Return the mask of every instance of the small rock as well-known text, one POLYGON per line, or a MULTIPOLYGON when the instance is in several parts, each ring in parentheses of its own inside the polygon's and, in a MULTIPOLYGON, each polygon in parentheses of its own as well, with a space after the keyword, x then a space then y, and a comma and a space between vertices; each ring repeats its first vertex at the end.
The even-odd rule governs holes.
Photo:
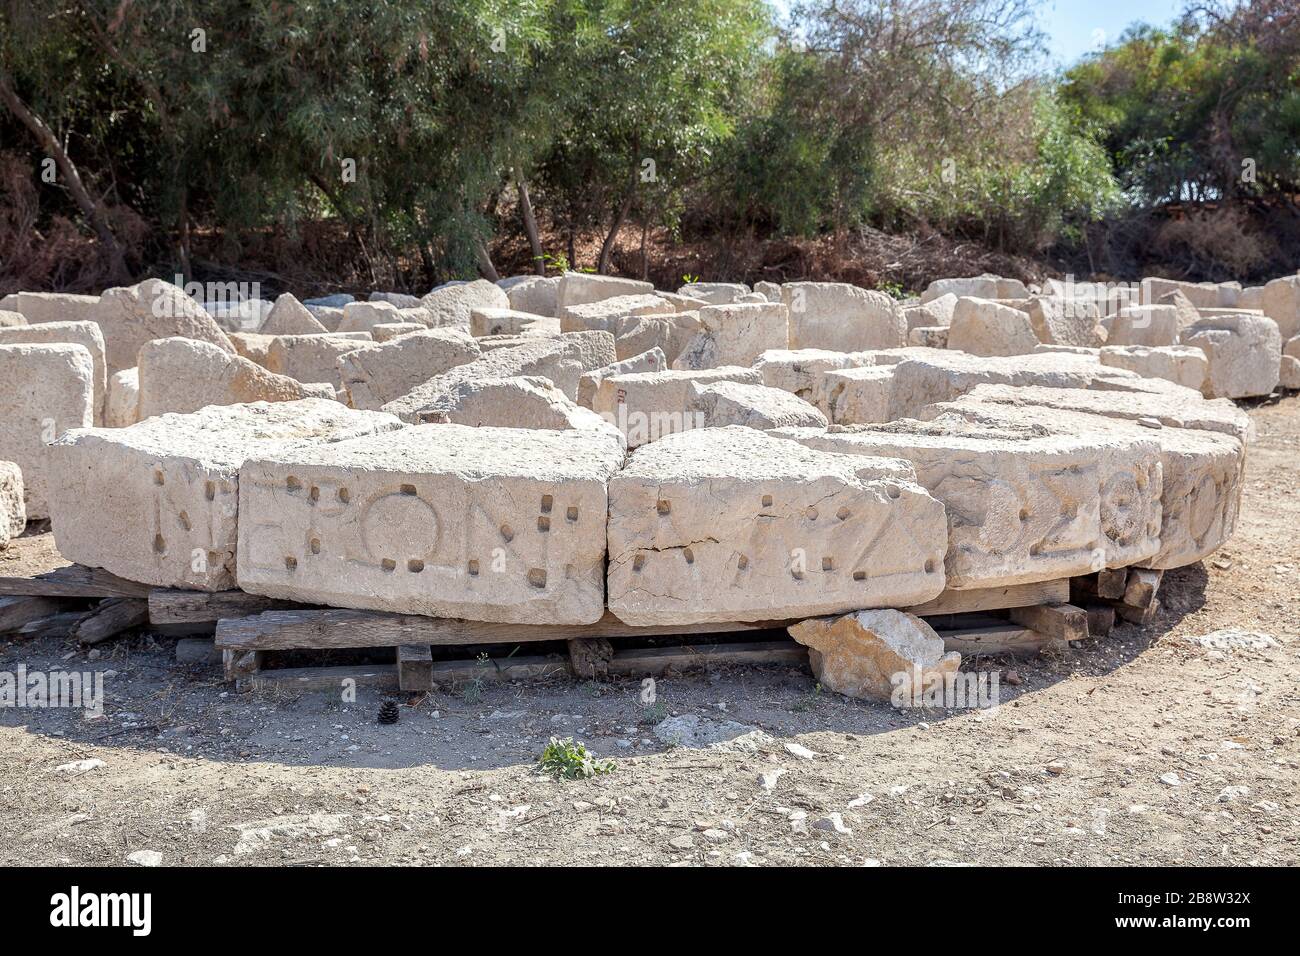
POLYGON ((670 847, 680 850, 689 850, 694 848, 694 838, 688 834, 672 838, 669 842, 670 847))
POLYGON ((787 752, 798 758, 806 760, 812 760, 821 754, 812 750, 797 743, 791 742, 785 742, 784 747, 787 752))
POLYGON ((847 807, 851 809, 855 809, 866 805, 872 802, 874 798, 870 793, 864 793, 848 801, 847 807))
POLYGON ((1229 786, 1222 789, 1217 796, 1216 801, 1221 803, 1225 803, 1248 796, 1250 792, 1249 787, 1243 786, 1229 786))
POLYGON ((1011 669, 1005 672, 1003 679, 1007 684, 1014 686, 1018 686, 1022 683, 1022 679, 1017 670, 1011 669))
POLYGON ((156 867, 160 865, 162 861, 162 855, 159 851, 145 850, 138 850, 128 855, 128 861, 137 865, 145 867, 156 867))
POLYGON ((89 758, 60 765, 55 768, 55 772, 69 774, 79 774, 84 773, 105 767, 106 763, 102 760, 97 758, 89 758))
POLYGON ((1175 787, 1180 786, 1182 781, 1176 772, 1167 772, 1159 777, 1160 782, 1168 786, 1175 787))
POLYGON ((777 768, 760 773, 759 778, 760 785, 764 791, 772 791, 776 788, 779 778, 788 771, 783 768, 777 768))
POLYGON ((1067 768, 1066 764, 1060 761, 1053 761, 1048 763, 1045 768, 1048 774, 1055 775, 1060 775, 1064 773, 1067 768))
POLYGON ((841 835, 849 835, 852 831, 844 824, 842 815, 837 812, 832 812, 817 821, 814 825, 818 830, 831 831, 841 835))

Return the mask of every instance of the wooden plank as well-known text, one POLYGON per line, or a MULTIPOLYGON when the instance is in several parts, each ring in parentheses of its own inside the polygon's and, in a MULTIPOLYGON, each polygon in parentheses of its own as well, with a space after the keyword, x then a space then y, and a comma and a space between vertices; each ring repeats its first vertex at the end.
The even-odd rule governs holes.
POLYGON ((1122 598, 1127 584, 1128 572, 1126 568, 1101 570, 1096 576, 1096 592, 1099 597, 1118 600, 1122 598))
POLYGON ((303 608, 308 606, 235 590, 204 592, 162 588, 154 588, 148 594, 150 619, 153 624, 212 623, 224 618, 235 618, 258 614, 270 610, 303 608))
POLYGON ((712 623, 701 625, 633 627, 625 624, 607 612, 600 622, 590 625, 520 625, 487 623, 360 610, 326 609, 268 611, 249 617, 219 620, 216 630, 216 644, 223 648, 275 650, 315 648, 356 648, 401 646, 406 644, 459 645, 561 641, 580 638, 684 635, 757 631, 786 626, 790 622, 712 623))
POLYGON ((1149 606, 1142 608, 1131 607, 1125 604, 1114 604, 1115 611, 1118 616, 1127 622, 1142 625, 1150 623, 1155 619, 1161 603, 1157 600, 1153 600, 1149 606))
POLYGON ((571 670, 576 676, 586 678, 604 678, 608 672, 608 662, 614 657, 614 649, 608 638, 600 637, 571 639, 566 643, 571 670))
POLYGON ((1155 603, 1157 594, 1163 575, 1163 571, 1135 568, 1130 568, 1128 574, 1126 586, 1123 594, 1122 603, 1132 608, 1143 609, 1149 608, 1155 603))
POLYGON ((148 622, 148 602, 142 598, 111 598, 103 601, 86 616, 72 629, 70 636, 83 644, 96 644, 148 622))
POLYGON ((1089 635, 1087 612, 1083 609, 1067 603, 1010 609, 1010 618, 1012 622, 1034 630, 1046 636, 1067 641, 1085 640, 1089 635))
POLYGON ((62 612, 27 623, 12 635, 18 639, 31 640, 52 637, 65 639, 69 636, 76 624, 91 612, 83 610, 62 612))
POLYGON ((1049 581, 1000 587, 963 590, 946 590, 937 598, 927 603, 905 608, 908 613, 923 616, 972 612, 1047 604, 1065 603, 1069 601, 1070 579, 1058 579, 1049 581))
POLYGON ((1090 604, 1087 609, 1089 635, 1094 638, 1099 638, 1108 635, 1113 628, 1116 616, 1114 607, 1110 605, 1090 604))
POLYGON ((945 651, 957 651, 964 656, 983 655, 1002 655, 1033 656, 1052 645, 1058 643, 1057 639, 1043 635, 1031 629, 1013 625, 938 632, 944 641, 945 651))
POLYGON ((357 687, 387 690, 399 690, 397 665, 315 667, 262 670, 240 680, 240 686, 257 691, 277 690, 284 692, 339 691, 345 681, 353 681, 357 687))
POLYGON ((653 676, 669 671, 723 665, 807 664, 807 648, 792 640, 638 649, 617 652, 607 665, 607 671, 610 676, 653 676))
POLYGON ((68 565, 31 577, 0 577, 0 595, 97 598, 129 597, 134 598, 148 598, 152 586, 126 580, 101 569, 90 568, 79 565, 68 565))
POLYGON ((430 692, 433 688, 431 647, 427 644, 397 646, 396 653, 399 689, 405 692, 430 692))
POLYGON ((16 631, 33 622, 54 616, 65 609, 66 605, 62 602, 47 597, 31 596, 0 597, 0 633, 16 631))

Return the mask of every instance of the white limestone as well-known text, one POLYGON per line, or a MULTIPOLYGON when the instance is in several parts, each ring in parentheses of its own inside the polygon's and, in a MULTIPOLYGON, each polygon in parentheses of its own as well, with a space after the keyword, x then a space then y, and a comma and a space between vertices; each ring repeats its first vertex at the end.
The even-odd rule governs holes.
POLYGON ((705 427, 718 427, 736 425, 759 429, 771 429, 789 427, 826 427, 827 421, 824 415, 810 403, 784 390, 761 385, 725 381, 708 384, 692 383, 692 405, 703 412, 705 427))
POLYGON ((770 349, 785 349, 789 347, 790 326, 788 309, 785 305, 765 302, 707 306, 699 311, 700 329, 673 363, 673 368, 684 370, 700 370, 732 365, 749 366, 764 352, 770 349))
POLYGON ((618 296, 651 294, 655 291, 652 283, 609 276, 567 272, 560 279, 557 289, 556 314, 562 316, 568 308, 618 296))
POLYGON ((1201 318, 1182 331, 1182 343, 1201 349, 1208 357, 1209 369, 1202 391, 1208 398, 1237 398, 1268 395, 1279 383, 1282 342, 1277 323, 1264 316, 1237 315, 1201 318))
POLYGON ((94 320, 100 325, 105 342, 108 373, 137 366, 137 354, 143 344, 153 339, 179 336, 209 342, 228 352, 235 353, 233 345, 225 333, 202 307, 178 287, 156 279, 149 279, 134 286, 108 289, 101 297, 93 313, 94 320))
POLYGON ((499 335, 552 336, 560 334, 563 330, 559 320, 552 317, 508 309, 484 309, 472 310, 469 333, 475 337, 499 335))
POLYGON ((447 285, 434 290, 423 297, 421 306, 427 314, 426 324, 431 327, 468 326, 472 311, 477 308, 511 308, 507 294, 492 282, 481 279, 458 285, 447 285))
POLYGON ((23 315, 29 324, 65 321, 96 321, 96 313, 100 300, 100 296, 66 293, 21 292, 15 293, 12 306, 6 306, 23 315))
POLYGON ((947 338, 947 348, 981 356, 1006 356, 1032 353, 1039 342, 1028 315, 1022 311, 990 301, 963 296, 957 301, 947 338))
POLYGON ((789 310, 789 344, 769 347, 795 349, 814 348, 847 352, 858 350, 899 347, 906 344, 908 323, 899 305, 885 293, 864 289, 845 283, 795 282, 782 285, 782 300, 789 310))
POLYGON ((1209 362, 1202 350, 1189 346, 1146 347, 1142 346, 1108 346, 1100 349, 1099 358, 1102 364, 1127 369, 1145 377, 1161 378, 1195 390, 1200 390, 1208 373, 1209 362))
POLYGON ((355 408, 377 410, 387 403, 399 398, 435 376, 477 359, 481 354, 478 344, 467 332, 458 328, 425 329, 382 343, 346 352, 338 356, 337 363, 342 386, 347 393, 350 405, 355 408))
POLYGON ((105 343, 99 325, 90 321, 53 321, 34 325, 0 328, 0 346, 15 344, 51 344, 62 343, 82 345, 90 353, 94 367, 93 398, 93 412, 96 425, 102 420, 107 384, 105 343))
POLYGON ((0 549, 5 548, 11 539, 19 536, 24 532, 26 523, 26 513, 24 501, 24 490, 21 470, 16 463, 9 461, 0 461, 0 549))
POLYGON ((644 372, 655 372, 667 370, 668 364, 664 352, 657 346, 644 352, 585 373, 580 377, 576 398, 577 404, 587 408, 592 408, 601 382, 606 378, 616 375, 644 372))
POLYGON ((625 437, 629 449, 654 441, 667 435, 708 426, 705 414, 695 403, 696 387, 727 381, 753 385, 761 384, 759 374, 755 370, 738 367, 722 367, 703 371, 667 370, 663 371, 617 374, 604 377, 598 385, 592 407, 599 415, 616 426, 625 437))
POLYGON ((557 303, 558 288, 561 281, 559 277, 527 276, 509 286, 506 290, 509 309, 544 316, 553 317, 558 314, 557 303))
POLYGON ((751 292, 750 288, 742 283, 712 282, 695 282, 684 285, 677 290, 679 295, 699 300, 711 305, 724 305, 734 303, 751 292))
POLYGON ((293 378, 303 383, 328 383, 336 388, 341 388, 343 384, 338 361, 341 356, 358 349, 377 347, 370 336, 366 332, 273 336, 267 349, 265 367, 270 371, 293 378))
POLYGON ((257 330, 261 335, 295 335, 322 334, 328 330, 292 293, 284 293, 277 298, 264 322, 257 330))
POLYGON ((116 373, 109 379, 102 426, 109 428, 125 427, 135 423, 139 417, 139 375, 138 368, 130 368, 116 373))

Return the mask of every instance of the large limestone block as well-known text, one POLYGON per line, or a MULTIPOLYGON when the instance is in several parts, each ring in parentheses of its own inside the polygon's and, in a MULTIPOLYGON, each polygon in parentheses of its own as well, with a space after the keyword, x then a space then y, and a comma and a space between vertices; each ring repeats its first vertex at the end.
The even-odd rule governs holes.
POLYGON ((824 371, 858 367, 873 364, 874 360, 869 353, 855 352, 840 352, 821 349, 774 349, 763 352, 753 364, 753 368, 761 374, 763 384, 788 391, 808 401, 813 401, 816 394, 816 383, 824 371))
MULTIPOLYGON (((1108 567, 1123 567, 1151 557, 1159 548, 1162 478, 1159 443, 1149 434, 1108 434, 1102 429, 1054 429, 1044 425, 996 422, 974 425, 953 416, 933 422, 904 420, 885 425, 836 429, 826 432, 796 429, 773 432, 822 451, 904 459, 914 464, 919 484, 946 506, 948 526, 946 564, 947 586, 952 589, 995 587, 1082 575, 1108 567)), ((1037 409, 1042 420, 1052 422, 1052 410, 1037 409)))
POLYGON ((1275 279, 1266 284, 1260 293, 1258 307, 1278 325, 1280 334, 1284 340, 1288 340, 1300 334, 1300 274, 1275 279))
POLYGON ((527 276, 512 284, 505 290, 508 298, 508 307, 512 310, 544 316, 554 317, 558 314, 557 303, 558 288, 561 281, 559 277, 527 276))
POLYGON ((616 352, 620 360, 657 348, 663 352, 670 366, 677 360, 703 328, 699 311, 679 311, 671 314, 650 314, 630 318, 622 323, 615 335, 616 352))
POLYGON ((327 329, 296 297, 289 293, 284 293, 278 297, 265 321, 258 330, 261 335, 301 335, 326 333, 327 329))
POLYGON ((672 434, 708 426, 704 412, 695 405, 695 387, 726 381, 748 384, 762 384, 757 371, 739 367, 724 367, 696 372, 675 370, 618 374, 604 377, 598 386, 592 408, 605 420, 615 425, 626 438, 628 447, 634 448, 672 434))
POLYGON ((562 316, 568 308, 618 296, 651 294, 655 291, 652 283, 616 277, 567 272, 560 278, 557 289, 556 314, 562 316))
POLYGON ((508 309, 476 309, 471 312, 470 327, 470 334, 475 337, 499 335, 536 335, 551 336, 560 334, 562 330, 560 321, 552 317, 508 309))
POLYGON ((1141 299, 1143 304, 1152 304, 1157 302, 1164 296, 1177 291, 1185 296, 1194 306, 1207 308, 1227 304, 1221 301, 1221 294, 1218 286, 1213 283, 1197 283, 1153 277, 1147 277, 1141 281, 1141 299))
POLYGON ((404 293, 381 291, 371 291, 367 297, 369 301, 390 303, 399 309, 421 307, 421 297, 404 293))
POLYGON ((1288 354, 1281 357, 1279 384, 1282 388, 1290 390, 1300 389, 1300 359, 1288 354))
POLYGON ((702 327, 674 362, 672 367, 684 370, 699 370, 733 365, 750 366, 768 349, 789 349, 790 327, 789 311, 785 305, 765 302, 707 306, 698 312, 702 327))
POLYGON ((1107 331, 1106 341, 1107 345, 1126 346, 1166 347, 1177 343, 1182 322, 1177 306, 1168 303, 1126 307, 1113 316, 1108 316, 1104 323, 1107 331))
POLYGON ((1276 321, 1263 316, 1242 316, 1204 317, 1183 330, 1182 343, 1202 349, 1209 360, 1209 369, 1202 391, 1208 398, 1240 398, 1270 394, 1279 382, 1282 341, 1276 321))
POLYGON ((353 302, 344 306, 342 319, 337 328, 338 332, 372 332, 373 327, 380 324, 391 324, 404 321, 413 315, 422 322, 427 314, 420 308, 409 310, 402 310, 390 302, 380 301, 376 302, 353 302))
POLYGON ((949 326, 919 326, 909 330, 908 337, 908 346, 913 347, 920 347, 938 349, 948 349, 949 326))
POLYGON ((259 365, 267 367, 271 345, 275 340, 276 336, 257 333, 231 333, 229 337, 238 355, 249 359, 259 365))
POLYGON ((328 383, 340 389, 343 385, 338 361, 341 356, 358 349, 377 347, 367 332, 283 336, 275 336, 268 347, 265 366, 270 371, 293 378, 303 383, 328 383))
POLYGON ((96 313, 100 300, 100 296, 66 293, 17 292, 12 308, 23 315, 29 324, 69 321, 96 321, 96 313))
POLYGON ((989 300, 1002 298, 997 277, 985 275, 974 277, 937 279, 931 282, 921 296, 921 302, 924 304, 948 294, 959 297, 972 297, 989 300))
POLYGON ((4 548, 12 538, 18 537, 24 532, 26 523, 26 513, 24 501, 24 490, 21 470, 16 463, 8 461, 0 461, 0 549, 4 548))
POLYGON ((927 327, 946 327, 950 325, 959 296, 947 293, 928 302, 900 306, 907 321, 909 333, 916 328, 927 327))
POLYGON ((601 382, 606 378, 616 375, 644 372, 655 372, 667 370, 668 364, 664 352, 656 346, 644 352, 585 373, 580 378, 576 398, 577 404, 587 408, 592 408, 601 382))
POLYGON ((244 331, 259 331, 268 318, 273 307, 273 303, 257 298, 242 298, 237 294, 225 299, 208 300, 201 303, 202 307, 227 334, 244 331))
POLYGON ((147 584, 212 591, 234 588, 240 467, 248 457, 288 454, 297 447, 352 438, 402 427, 396 419, 379 413, 355 411, 329 400, 308 399, 303 401, 208 407, 192 414, 166 414, 125 428, 75 430, 52 447, 51 515, 56 544, 65 558, 147 584))
POLYGON ((139 353, 137 417, 143 419, 163 414, 193 412, 209 405, 232 405, 256 402, 276 402, 297 401, 312 396, 304 384, 292 378, 274 373, 241 356, 226 352, 209 343, 182 338, 152 340, 142 346, 139 353))
POLYGON ((49 517, 48 500, 52 478, 50 474, 50 445, 68 429, 93 426, 95 365, 91 355, 84 346, 64 343, 0 345, 0 451, 0 459, 16 463, 23 475, 27 517, 34 520, 49 517))
POLYGON ((782 301, 781 284, 765 280, 756 282, 753 287, 753 291, 758 294, 763 295, 769 302, 778 302, 782 301))
POLYGON ((415 425, 424 421, 423 412, 432 412, 464 382, 523 376, 541 376, 549 379, 570 398, 576 398, 579 379, 586 372, 612 363, 616 360, 613 338, 608 332, 594 331, 564 334, 554 338, 538 338, 519 345, 494 349, 472 362, 457 366, 439 375, 435 375, 406 394, 387 403, 383 409, 415 425))
POLYGON ((468 326, 472 311, 477 308, 510 308, 509 298, 506 293, 495 284, 486 280, 479 279, 464 284, 443 286, 432 291, 423 297, 422 306, 427 314, 426 324, 431 327, 468 326))
POLYGON ((643 294, 614 296, 593 302, 563 307, 560 312, 560 331, 567 332, 602 330, 615 335, 635 317, 644 315, 669 314, 678 312, 673 303, 658 294, 643 294))
POLYGON ((710 282, 697 282, 684 285, 677 290, 679 295, 700 300, 707 304, 714 305, 724 305, 733 303, 750 293, 750 288, 742 283, 710 282))
POLYGON ((825 428, 827 424, 825 416, 811 404, 789 392, 768 386, 730 382, 716 382, 711 384, 692 383, 693 393, 693 404, 703 412, 706 427, 718 427, 736 425, 759 429, 771 429, 789 427, 808 427, 825 428))
POLYGON ((139 368, 131 368, 116 373, 109 379, 102 426, 109 428, 127 427, 139 421, 139 368))
POLYGON ((617 428, 593 411, 576 404, 547 378, 519 376, 510 378, 462 382, 444 402, 426 412, 426 421, 482 427, 552 429, 584 429, 606 434, 624 448, 626 442, 617 428))
POLYGON ((1103 435, 1159 444, 1161 471, 1159 549, 1140 564, 1164 570, 1193 563, 1216 551, 1234 531, 1238 516, 1245 461, 1244 444, 1231 435, 1190 428, 1154 427, 1149 419, 1145 422, 1033 405, 1028 402, 1015 405, 981 401, 977 392, 929 410, 939 423, 958 417, 983 426, 1044 430, 1078 436, 1103 435))
POLYGON ((387 342, 404 335, 424 330, 428 327, 423 323, 400 322, 382 323, 373 326, 369 331, 375 342, 382 343, 387 342))
POLYGON ((809 648, 809 663, 820 684, 834 692, 855 698, 889 702, 899 690, 909 699, 936 681, 940 683, 958 672, 961 660, 959 652, 944 652, 944 641, 922 618, 894 609, 860 611, 839 617, 812 619, 790 626, 787 630, 795 640, 809 648))
POLYGON ((1208 373, 1208 359, 1200 349, 1189 346, 1148 347, 1142 346, 1107 346, 1100 350, 1099 357, 1102 364, 1127 369, 1145 377, 1164 379, 1195 390, 1200 390, 1208 373))
POLYGON ((338 331, 343 319, 343 306, 336 307, 314 304, 316 300, 308 300, 303 303, 308 310, 324 328, 328 332, 332 333, 338 331))
POLYGON ((29 322, 21 313, 4 309, 0 309, 0 329, 4 329, 27 326, 29 322))
POLYGON ((1045 344, 1097 348, 1108 341, 1106 329, 1100 324, 1100 313, 1096 303, 1042 295, 1030 298, 1021 309, 1029 315, 1031 325, 1039 341, 1045 344))
POLYGON ((932 599, 943 590, 946 524, 942 505, 914 483, 910 467, 894 460, 858 458, 815 451, 751 428, 733 426, 676 433, 639 449, 609 484, 609 609, 627 624, 647 625, 769 620, 846 612, 867 607, 906 606, 932 599))
POLYGON ((380 344, 365 347, 341 354, 337 360, 342 384, 348 395, 350 405, 355 408, 377 410, 387 403, 399 398, 430 379, 455 367, 476 360, 481 354, 479 347, 468 333, 458 328, 425 329, 380 344))
POLYGON ((789 344, 769 347, 799 349, 814 348, 846 352, 906 346, 908 322, 897 303, 885 293, 860 288, 846 283, 795 282, 782 285, 782 300, 789 310, 789 344))
POLYGON ((1300 334, 1287 340, 1283 348, 1283 354, 1289 356, 1300 358, 1300 334))
POLYGON ((1033 352, 1039 340, 1026 313, 994 302, 963 296, 958 300, 949 329, 947 341, 948 348, 980 356, 1001 356, 1020 355, 1033 352))
POLYGON ((236 351, 227 335, 206 311, 180 288, 157 279, 150 279, 133 286, 108 289, 102 296, 94 312, 94 319, 100 326, 105 340, 107 365, 110 373, 136 366, 139 348, 150 340, 177 336, 208 342, 232 354, 236 351))
POLYGON ((44 344, 65 343, 82 345, 90 353, 94 366, 94 414, 96 424, 102 419, 107 382, 105 343, 99 325, 90 321, 53 321, 41 324, 6 328, 0 328, 0 346, 14 344, 44 344))
MULTIPOLYGON (((1089 413, 1128 421, 1150 420, 1170 428, 1198 429, 1231 435, 1247 445, 1255 439, 1255 428, 1249 416, 1229 400, 1207 400, 1199 394, 1185 389, 1165 394, 1034 386, 993 385, 979 385, 967 392, 973 401, 1044 407, 1089 413)), ((954 401, 956 396, 941 401, 954 401)))
POLYGON ((539 430, 428 424, 325 448, 303 449, 249 460, 240 473, 239 584, 246 591, 286 599, 341 606, 518 624, 590 624, 604 613, 605 522, 608 480, 624 460, 622 449, 608 434, 579 430, 539 430))

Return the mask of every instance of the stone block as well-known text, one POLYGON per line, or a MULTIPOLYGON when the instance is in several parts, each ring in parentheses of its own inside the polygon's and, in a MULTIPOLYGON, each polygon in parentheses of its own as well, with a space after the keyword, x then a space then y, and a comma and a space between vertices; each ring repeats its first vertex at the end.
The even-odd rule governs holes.
POLYGON ((257 331, 262 335, 300 335, 321 334, 328 332, 326 328, 296 297, 289 293, 284 293, 277 298, 264 322, 257 331))
POLYGON ((900 347, 906 344, 908 327, 907 320, 898 304, 885 293, 861 288, 845 283, 795 282, 782 285, 782 300, 789 310, 789 344, 768 347, 797 349, 814 348, 846 352, 859 350, 900 347))
POLYGON ((108 372, 112 373, 136 366, 139 348, 150 340, 177 336, 208 342, 232 354, 236 350, 227 335, 203 308, 178 287, 156 279, 149 279, 134 286, 115 288, 105 291, 93 313, 95 321, 100 325, 105 341, 108 372))
POLYGON ((209 405, 232 405, 259 402, 297 401, 311 396, 304 384, 290 377, 276 374, 239 355, 226 352, 209 343, 183 338, 169 338, 150 341, 140 348, 137 374, 138 394, 137 417, 143 419, 167 413, 191 413, 209 405))
POLYGON ((648 282, 609 276, 567 272, 560 279, 557 289, 556 314, 562 317, 568 308, 619 296, 652 294, 655 290, 652 284, 648 282))
POLYGON ((562 330, 560 321, 552 317, 508 309, 474 309, 471 314, 469 334, 478 337, 497 335, 531 335, 554 336, 560 334, 562 330))
POLYGON ((422 307, 428 313, 427 324, 431 327, 461 326, 468 327, 472 311, 477 308, 510 308, 508 295, 495 284, 486 280, 480 279, 458 285, 446 285, 432 291, 422 298, 422 307))
POLYGON ((673 367, 682 370, 701 370, 731 365, 750 366, 764 352, 770 349, 787 349, 789 345, 789 314, 785 304, 765 303, 736 303, 738 304, 708 306, 700 310, 699 317, 702 328, 688 343, 683 351, 673 363, 673 367))
POLYGON ((83 345, 91 355, 94 367, 94 403, 93 410, 96 425, 102 420, 107 384, 105 343, 99 325, 90 321, 54 321, 34 325, 0 328, 0 346, 15 344, 53 344, 62 343, 83 345))
POLYGON ((985 300, 968 297, 958 299, 948 333, 947 348, 979 356, 1008 356, 1032 353, 1039 342, 1027 314, 1019 310, 985 300))
POLYGON ((139 378, 138 367, 117 372, 109 379, 102 426, 109 428, 127 427, 139 420, 139 378))
POLYGON ((555 318, 558 314, 557 303, 558 288, 561 281, 559 277, 528 276, 507 287, 508 307, 512 310, 555 318))
POLYGON ((21 470, 16 463, 9 461, 0 461, 0 549, 5 548, 11 539, 19 536, 24 532, 26 523, 26 513, 24 499, 24 489, 21 470))
POLYGON ((422 330, 382 343, 342 353, 337 359, 339 376, 353 408, 378 410, 384 405, 407 394, 433 377, 479 358, 481 352, 475 340, 463 329, 451 327, 422 330))
POLYGON ((1145 377, 1164 379, 1195 390, 1200 390, 1208 373, 1208 359, 1200 349, 1188 346, 1147 347, 1143 346, 1107 346, 1100 350, 1099 357, 1102 364, 1127 369, 1145 377))
POLYGON ((808 427, 825 428, 827 424, 825 416, 811 404, 789 392, 768 386, 725 381, 708 384, 692 383, 694 406, 704 413, 705 428, 738 425, 758 429, 770 429, 788 427, 808 427))
POLYGON ((377 347, 367 332, 285 336, 274 336, 268 347, 265 366, 270 371, 293 378, 303 383, 328 383, 337 389, 344 387, 339 365, 339 357, 357 349, 377 347))
POLYGON ((1282 341, 1276 321, 1263 316, 1239 315, 1201 318, 1183 330, 1182 342, 1204 351, 1210 367, 1201 391, 1209 398, 1240 398, 1270 394, 1279 382, 1282 341))
POLYGON ((705 413, 695 405, 695 387, 726 381, 750 384, 761 384, 758 372, 742 367, 723 367, 696 372, 676 370, 619 374, 604 377, 597 387, 593 408, 605 420, 615 425, 625 437, 629 448, 634 448, 670 434, 707 427, 705 413))
POLYGON ((601 380, 616 375, 644 372, 655 372, 667 370, 668 364, 664 352, 656 346, 644 352, 585 373, 580 378, 576 397, 577 405, 592 409, 601 380))

